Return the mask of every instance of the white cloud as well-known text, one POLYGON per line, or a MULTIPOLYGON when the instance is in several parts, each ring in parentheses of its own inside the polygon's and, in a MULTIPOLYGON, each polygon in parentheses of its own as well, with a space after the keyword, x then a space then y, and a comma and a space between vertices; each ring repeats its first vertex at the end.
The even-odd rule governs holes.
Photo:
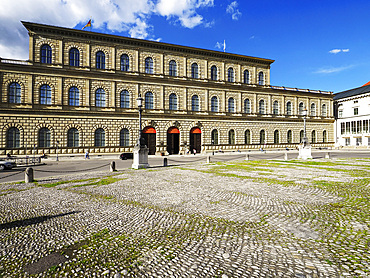
POLYGON ((231 3, 227 6, 226 11, 228 13, 232 15, 232 19, 234 20, 238 20, 241 16, 242 14, 239 10, 238 8, 237 10, 238 4, 238 3, 239 2, 235 1, 231 3))
POLYGON ((328 74, 340 72, 351 68, 355 66, 354 65, 350 65, 348 66, 334 67, 330 67, 322 68, 314 72, 314 73, 321 74, 328 74))
POLYGON ((79 24, 86 24, 91 17, 92 19, 92 31, 100 31, 106 28, 112 32, 126 32, 133 37, 145 39, 153 39, 152 31, 153 27, 150 23, 150 19, 153 14, 158 14, 165 17, 174 19, 179 22, 186 28, 193 28, 198 25, 206 23, 204 19, 197 11, 199 9, 213 6, 213 0, 179 0, 175 1, 171 0, 31 0, 2 0, 0 11, 0 57, 16 59, 28 59, 28 38, 27 31, 23 26, 20 21, 26 21, 58 26, 73 28, 79 24))
POLYGON ((189 28, 194 28, 194 27, 203 23, 203 17, 196 12, 196 9, 206 7, 212 7, 214 2, 211 0, 175 0, 177 1, 171 0, 159 0, 156 6, 157 11, 160 15, 165 16, 169 19, 173 18, 178 19, 182 26, 189 28))
POLYGON ((345 52, 343 53, 349 52, 349 49, 333 49, 329 51, 329 53, 334 54, 340 53, 341 52, 345 52))

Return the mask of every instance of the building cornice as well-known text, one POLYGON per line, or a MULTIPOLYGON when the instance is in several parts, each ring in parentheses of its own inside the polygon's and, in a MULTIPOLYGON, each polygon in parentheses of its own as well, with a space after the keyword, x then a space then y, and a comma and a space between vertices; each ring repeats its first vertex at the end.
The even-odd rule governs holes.
POLYGON ((182 54, 194 56, 194 55, 224 60, 235 60, 241 62, 254 63, 269 66, 274 62, 274 60, 255 57, 248 56, 217 51, 198 48, 178 45, 160 42, 138 39, 114 35, 78 30, 74 29, 41 24, 22 21, 22 23, 25 27, 32 35, 39 34, 54 36, 68 37, 88 41, 96 41, 114 44, 123 44, 132 47, 140 47, 156 49, 156 50, 163 51, 177 52, 182 54))

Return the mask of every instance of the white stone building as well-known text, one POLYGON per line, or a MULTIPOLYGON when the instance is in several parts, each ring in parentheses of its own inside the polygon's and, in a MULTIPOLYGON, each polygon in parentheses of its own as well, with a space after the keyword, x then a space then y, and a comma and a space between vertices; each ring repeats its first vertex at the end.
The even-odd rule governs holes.
POLYGON ((369 127, 370 113, 370 85, 363 85, 365 86, 334 94, 334 100, 336 121, 335 126, 335 139, 337 147, 345 146, 360 147, 370 146, 370 131, 369 127))

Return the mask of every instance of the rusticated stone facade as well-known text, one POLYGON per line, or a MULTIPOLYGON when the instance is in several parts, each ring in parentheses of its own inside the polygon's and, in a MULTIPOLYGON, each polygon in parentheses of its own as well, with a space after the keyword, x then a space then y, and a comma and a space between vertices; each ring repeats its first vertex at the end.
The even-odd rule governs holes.
POLYGON ((331 146, 333 142, 333 93, 270 86, 270 67, 272 60, 116 36, 31 23, 22 22, 29 32, 30 44, 30 56, 28 61, 0 59, 0 105, 1 109, 0 128, 0 154, 11 154, 55 153, 57 148, 60 153, 83 153, 87 150, 98 153, 115 153, 131 151, 138 136, 138 110, 136 100, 140 95, 144 100, 142 129, 149 134, 147 140, 152 153, 185 153, 187 149, 195 148, 202 152, 217 150, 236 150, 295 147, 301 140, 303 129, 302 110, 308 108, 307 125, 307 136, 314 146, 331 146))

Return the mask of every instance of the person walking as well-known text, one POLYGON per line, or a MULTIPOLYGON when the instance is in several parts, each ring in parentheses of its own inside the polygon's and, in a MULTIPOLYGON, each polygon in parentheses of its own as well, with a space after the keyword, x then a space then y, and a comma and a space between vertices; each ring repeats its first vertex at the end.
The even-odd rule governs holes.
POLYGON ((89 159, 89 151, 86 151, 85 155, 85 159, 89 159))

